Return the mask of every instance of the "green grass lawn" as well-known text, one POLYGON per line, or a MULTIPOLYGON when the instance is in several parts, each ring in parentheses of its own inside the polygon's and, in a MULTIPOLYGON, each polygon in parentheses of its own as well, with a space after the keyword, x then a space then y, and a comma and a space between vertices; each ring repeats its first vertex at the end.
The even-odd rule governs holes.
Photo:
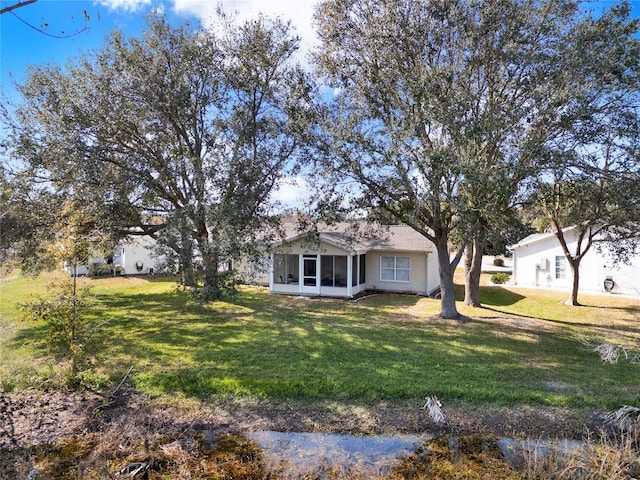
MULTIPOLYGON (((131 380, 144 393, 169 399, 202 399, 227 395, 275 400, 342 400, 356 402, 422 400, 427 395, 436 395, 445 402, 488 403, 507 405, 530 404, 611 409, 640 402, 640 366, 624 362, 607 366, 579 340, 597 336, 637 345, 640 340, 640 301, 600 296, 580 298, 587 306, 574 308, 561 304, 567 294, 483 286, 482 299, 487 308, 473 309, 459 304, 459 310, 470 318, 462 322, 436 320, 440 301, 414 296, 382 295, 351 301, 270 295, 265 288, 243 287, 234 300, 202 304, 175 289, 175 282, 137 278, 88 280, 95 291, 96 322, 109 321, 100 330, 96 375, 115 382, 134 364, 131 380)), ((28 293, 42 291, 48 279, 13 278, 0 286, 0 388, 19 388, 45 380, 57 371, 40 340, 45 333, 42 325, 20 321, 14 304, 28 293)))

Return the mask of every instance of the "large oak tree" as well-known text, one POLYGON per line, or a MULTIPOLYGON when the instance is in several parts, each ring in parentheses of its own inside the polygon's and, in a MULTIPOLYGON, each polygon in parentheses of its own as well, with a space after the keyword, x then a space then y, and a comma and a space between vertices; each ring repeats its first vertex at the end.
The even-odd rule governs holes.
POLYGON ((219 295, 219 266, 249 248, 259 231, 270 225, 270 197, 279 179, 294 167, 311 92, 307 76, 291 59, 299 43, 286 23, 261 17, 237 26, 221 14, 217 31, 194 28, 187 24, 175 29, 160 15, 152 15, 142 38, 125 38, 116 30, 102 50, 84 55, 66 67, 44 66, 33 68, 25 84, 19 87, 24 99, 19 110, 15 133, 18 145, 13 154, 27 163, 33 174, 45 179, 56 191, 69 193, 99 208, 124 234, 136 226, 138 232, 154 235, 170 226, 180 225, 201 259, 204 273, 204 297, 213 299, 219 295))
POLYGON ((488 229, 505 221, 522 181, 534 172, 534 156, 521 154, 529 143, 536 142, 538 115, 551 107, 546 88, 563 67, 557 63, 559 42, 578 21, 576 2, 567 0, 452 1, 400 0, 326 0, 319 5, 316 18, 322 43, 316 58, 327 82, 339 92, 328 114, 324 168, 330 177, 329 186, 356 182, 349 195, 333 187, 339 195, 385 210, 432 241, 437 249, 442 299, 441 317, 456 318, 453 272, 465 246, 472 245, 470 266, 476 273, 467 277, 468 304, 478 304, 479 266, 488 229))

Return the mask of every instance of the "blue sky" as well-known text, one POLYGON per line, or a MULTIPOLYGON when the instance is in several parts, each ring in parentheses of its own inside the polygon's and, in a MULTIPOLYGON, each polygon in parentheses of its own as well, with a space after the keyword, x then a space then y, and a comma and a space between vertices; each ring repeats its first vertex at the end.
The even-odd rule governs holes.
MULTIPOLYGON (((39 65, 47 63, 63 64, 87 50, 100 48, 105 36, 115 28, 123 30, 126 35, 137 35, 143 30, 145 13, 154 8, 161 8, 172 22, 181 23, 186 19, 199 20, 206 24, 211 18, 218 2, 228 11, 236 11, 240 19, 251 17, 261 11, 271 15, 278 15, 291 20, 302 40, 303 50, 308 50, 316 39, 311 24, 311 17, 316 0, 105 0, 39 0, 35 3, 22 7, 0 16, 0 87, 3 94, 10 97, 14 95, 12 80, 20 82, 25 78, 28 65, 39 65), (53 38, 74 34, 66 38, 53 38)), ((614 4, 613 0, 591 2, 590 7, 596 11, 614 4)), ((640 0, 631 0, 634 15, 640 16, 640 0)), ((14 5, 19 0, 0 0, 2 7, 14 5)))
MULTIPOLYGON (((88 50, 100 48, 106 36, 115 28, 120 29, 128 36, 139 34, 145 26, 145 15, 150 9, 161 8, 172 23, 180 24, 186 19, 199 20, 206 24, 213 16, 216 5, 221 4, 225 11, 236 11, 241 20, 261 12, 271 15, 279 15, 289 20, 294 24, 306 47, 310 45, 314 37, 311 27, 311 17, 316 0, 107 0, 39 0, 35 3, 19 8, 10 13, 0 15, 0 86, 4 95, 13 97, 12 79, 21 82, 25 77, 28 65, 39 65, 49 63, 63 64, 88 50), (66 38, 53 38, 73 34, 78 33, 66 38)), ((0 0, 2 8, 16 4, 19 0, 0 0)))

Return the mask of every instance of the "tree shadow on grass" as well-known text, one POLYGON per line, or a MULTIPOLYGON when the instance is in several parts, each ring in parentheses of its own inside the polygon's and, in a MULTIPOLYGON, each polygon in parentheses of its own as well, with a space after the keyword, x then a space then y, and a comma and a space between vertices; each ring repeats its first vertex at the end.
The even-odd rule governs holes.
MULTIPOLYGON (((342 398, 369 401, 420 398, 429 393, 447 399, 457 398, 509 402, 544 400, 548 394, 544 382, 522 382, 523 378, 538 378, 544 370, 555 371, 556 353, 573 349, 574 363, 580 365, 589 358, 564 331, 550 331, 532 336, 506 325, 481 325, 470 322, 464 329, 456 325, 394 321, 397 311, 403 320, 402 308, 415 305, 421 297, 403 296, 380 296, 358 302, 306 299, 270 295, 267 291, 247 291, 226 302, 199 303, 187 293, 166 290, 162 292, 120 292, 99 296, 96 320, 110 320, 98 334, 106 343, 97 353, 105 362, 104 368, 118 372, 134 363, 133 383, 147 393, 204 399, 218 395, 265 398, 335 399, 342 398)), ((39 334, 34 330, 22 333, 34 338, 39 334)), ((518 301, 510 295, 504 303, 518 301)), ((572 378, 559 377, 568 384, 572 378)))
POLYGON ((11 349, 18 349, 26 345, 31 346, 34 350, 39 359, 48 355, 46 343, 44 341, 48 333, 48 329, 46 325, 37 325, 31 322, 25 321, 26 326, 20 328, 10 339, 6 341, 6 345, 11 349))
MULTIPOLYGON (((480 297, 483 309, 502 314, 543 321, 558 325, 562 325, 575 327, 598 328, 603 328, 615 332, 635 334, 640 336, 640 327, 636 327, 621 325, 605 325, 599 326, 592 323, 585 322, 567 321, 555 318, 549 318, 502 310, 500 308, 514 305, 527 297, 502 287, 493 286, 495 287, 481 289, 480 297)), ((584 303, 579 306, 573 308, 596 308, 606 310, 617 310, 627 312, 632 316, 640 317, 640 304, 637 306, 615 306, 595 305, 584 303)), ((578 311, 575 315, 579 315, 578 311)))
POLYGON ((527 297, 502 287, 495 286, 488 288, 481 288, 480 293, 480 299, 482 304, 492 305, 496 307, 501 306, 508 306, 513 305, 526 298, 527 297))

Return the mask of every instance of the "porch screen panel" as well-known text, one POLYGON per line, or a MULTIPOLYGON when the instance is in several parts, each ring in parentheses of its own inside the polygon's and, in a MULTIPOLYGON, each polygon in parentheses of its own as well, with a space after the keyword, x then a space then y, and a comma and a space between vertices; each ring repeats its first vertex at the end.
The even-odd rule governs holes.
POLYGON ((352 270, 351 268, 352 276, 352 286, 357 286, 358 284, 358 275, 359 271, 358 270, 358 257, 359 256, 355 255, 352 258, 352 270))
POLYGON ((323 255, 321 258, 321 286, 333 286, 334 282, 334 256, 323 255))
POLYGON ((366 256, 367 255, 363 254, 358 257, 360 257, 359 274, 359 283, 362 284, 366 282, 366 256))
POLYGON ((335 256, 335 279, 334 286, 339 287, 346 287, 348 282, 347 271, 347 256, 335 256))
POLYGON ((299 259, 298 255, 274 254, 274 283, 281 284, 294 283, 298 283, 299 267, 299 259))
POLYGON ((273 260, 274 282, 278 284, 282 284, 286 283, 287 274, 286 273, 286 255, 278 254, 274 254, 273 260))
POLYGON ((298 283, 299 279, 299 255, 287 255, 287 283, 298 283))
POLYGON ((321 258, 321 282, 322 286, 343 287, 347 286, 347 256, 341 256, 323 255, 321 258))

